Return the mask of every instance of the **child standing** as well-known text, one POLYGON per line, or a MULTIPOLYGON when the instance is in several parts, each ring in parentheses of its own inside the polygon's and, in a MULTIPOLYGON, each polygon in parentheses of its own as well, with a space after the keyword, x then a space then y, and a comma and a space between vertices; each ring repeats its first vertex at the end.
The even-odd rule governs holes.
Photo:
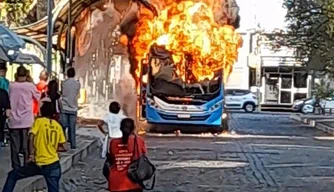
POLYGON ((116 138, 120 138, 122 137, 122 133, 120 129, 120 124, 123 119, 127 117, 122 112, 119 102, 114 101, 110 103, 109 108, 109 113, 104 116, 102 120, 98 122, 98 127, 102 134, 106 135, 106 139, 105 143, 103 147, 102 158, 104 158, 105 157, 108 150, 109 142, 110 139, 116 138), (107 125, 109 131, 105 131, 103 127, 105 125, 107 125))

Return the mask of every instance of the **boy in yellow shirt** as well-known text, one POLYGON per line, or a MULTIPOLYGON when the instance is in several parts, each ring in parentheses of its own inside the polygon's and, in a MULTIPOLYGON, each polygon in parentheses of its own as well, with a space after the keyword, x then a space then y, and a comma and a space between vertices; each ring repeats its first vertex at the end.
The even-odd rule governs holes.
POLYGON ((38 175, 43 175, 45 179, 48 188, 48 192, 59 192, 59 183, 61 175, 61 165, 60 167, 58 152, 66 150, 64 146, 65 142, 66 142, 62 127, 60 125, 57 121, 51 119, 53 110, 52 109, 53 105, 49 102, 43 102, 40 110, 42 117, 36 119, 29 133, 29 163, 22 167, 13 170, 9 172, 6 182, 4 186, 3 192, 13 192, 17 181, 21 179, 38 175))

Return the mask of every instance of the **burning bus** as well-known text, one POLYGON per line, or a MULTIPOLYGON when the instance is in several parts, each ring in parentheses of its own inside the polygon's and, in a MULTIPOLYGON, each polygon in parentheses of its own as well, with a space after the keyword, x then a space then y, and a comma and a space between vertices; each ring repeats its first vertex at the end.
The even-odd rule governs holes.
MULTIPOLYGON (((240 18, 238 14, 239 9, 234 0, 202 0, 180 1, 161 1, 157 5, 159 15, 154 18, 144 15, 140 19, 133 42, 138 65, 137 74, 139 81, 139 87, 141 115, 149 124, 158 125, 174 125, 178 129, 192 125, 196 125, 200 127, 199 131, 205 131, 209 130, 220 131, 227 127, 224 119, 224 85, 238 57, 238 50, 241 46, 242 41, 241 36, 234 30, 239 27, 240 18)), ((166 126, 152 126, 160 132, 164 130, 166 126)))

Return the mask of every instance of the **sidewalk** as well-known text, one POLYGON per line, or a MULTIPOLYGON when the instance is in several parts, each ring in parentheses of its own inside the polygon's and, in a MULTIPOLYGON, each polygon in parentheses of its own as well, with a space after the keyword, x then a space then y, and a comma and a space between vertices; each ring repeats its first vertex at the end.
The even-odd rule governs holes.
POLYGON ((291 114, 293 115, 290 115, 290 118, 303 123, 310 126, 325 132, 331 135, 334 135, 334 116, 314 115, 295 114, 291 114))
MULTIPOLYGON (((77 129, 77 144, 78 148, 74 150, 70 150, 65 153, 61 153, 61 164, 63 173, 69 170, 72 166, 85 157, 92 151, 97 149, 99 142, 98 134, 91 129, 86 128, 82 129, 77 129)), ((41 191, 46 188, 44 179, 40 175, 35 177, 29 178, 19 181, 16 186, 15 192, 26 192, 41 191)), ((8 147, 0 150, 0 191, 1 191, 7 176, 7 173, 11 170, 10 159, 10 148, 8 147)))

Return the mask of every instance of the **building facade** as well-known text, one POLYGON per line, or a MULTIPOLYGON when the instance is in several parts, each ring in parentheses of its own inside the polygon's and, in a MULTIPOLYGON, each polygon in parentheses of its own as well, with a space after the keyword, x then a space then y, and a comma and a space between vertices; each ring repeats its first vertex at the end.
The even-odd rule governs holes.
POLYGON ((253 35, 253 38, 261 38, 257 52, 259 59, 256 68, 261 68, 257 73, 255 68, 250 68, 250 80, 252 80, 259 72, 260 78, 260 83, 258 84, 254 83, 254 81, 250 81, 250 88, 252 90, 259 88, 260 92, 260 101, 263 106, 268 108, 279 107, 290 107, 295 100, 310 97, 311 83, 312 77, 297 59, 295 50, 285 47, 280 47, 279 49, 273 50, 271 44, 273 42, 267 42, 262 39, 268 34, 262 34, 259 36, 253 35))
POLYGON ((295 100, 311 96, 311 88, 312 76, 303 68, 302 63, 298 62, 296 58, 296 51, 290 48, 284 47, 273 50, 271 46, 272 42, 268 41, 265 37, 269 35, 273 35, 275 31, 280 30, 285 31, 285 17, 286 11, 282 8, 283 0, 277 0, 270 1, 260 0, 249 1, 245 0, 239 0, 241 20, 241 27, 239 31, 243 38, 243 45, 239 52, 239 57, 237 62, 234 66, 234 70, 230 76, 226 85, 227 89, 231 88, 248 89, 257 94, 260 102, 263 108, 289 108, 295 100), (261 31, 260 33, 255 31, 261 31))

